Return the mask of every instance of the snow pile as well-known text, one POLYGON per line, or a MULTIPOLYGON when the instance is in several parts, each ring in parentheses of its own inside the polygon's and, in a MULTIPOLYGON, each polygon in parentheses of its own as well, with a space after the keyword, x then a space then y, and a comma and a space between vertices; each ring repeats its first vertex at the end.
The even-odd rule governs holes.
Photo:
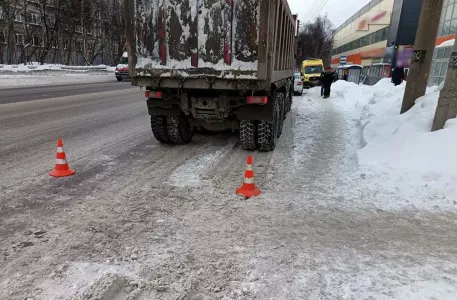
POLYGON ((55 64, 49 64, 41 65, 37 63, 30 64, 6 65, 0 64, 0 73, 4 72, 23 73, 41 71, 65 71, 80 72, 97 71, 101 71, 114 72, 114 68, 105 65, 91 66, 70 66, 55 64))
POLYGON ((436 132, 430 132, 441 88, 433 87, 427 89, 426 95, 416 100, 415 106, 406 113, 400 116, 400 111, 406 83, 396 87, 388 79, 384 79, 374 86, 358 86, 352 83, 339 82, 334 85, 334 91, 341 96, 336 102, 348 111, 359 112, 357 124, 362 128, 361 148, 357 153, 358 163, 360 171, 373 178, 377 178, 386 189, 403 190, 410 198, 416 191, 435 201, 438 196, 446 200, 440 204, 454 205, 451 199, 455 199, 457 190, 454 186, 457 179, 457 120, 453 119, 447 122, 444 129, 436 132), (354 105, 359 109, 354 110, 354 105))
POLYGON ((114 75, 115 67, 110 67, 105 65, 93 66, 71 66, 52 64, 41 65, 37 63, 32 64, 8 65, 0 65, 0 89, 14 87, 18 86, 22 87, 29 86, 50 85, 71 84, 114 81, 115 79, 114 75))
POLYGON ((0 90, 3 89, 19 87, 44 86, 49 85, 56 85, 79 84, 109 82, 116 82, 115 75, 108 72, 103 72, 106 74, 94 73, 81 73, 77 72, 67 73, 53 73, 44 71, 41 73, 26 73, 26 75, 22 73, 5 75, 0 75, 0 90))

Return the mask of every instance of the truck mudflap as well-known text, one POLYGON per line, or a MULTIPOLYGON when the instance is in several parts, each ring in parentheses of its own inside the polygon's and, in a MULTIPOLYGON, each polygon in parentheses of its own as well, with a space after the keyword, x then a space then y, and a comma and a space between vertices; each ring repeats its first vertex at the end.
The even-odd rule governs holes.
POLYGON ((273 107, 274 101, 270 101, 265 105, 247 105, 239 107, 237 113, 237 118, 240 120, 254 120, 273 121, 274 117, 273 112, 273 107))
POLYGON ((199 75, 209 75, 226 78, 257 78, 259 55, 259 26, 260 0, 135 0, 134 5, 135 51, 135 76, 154 76, 169 77, 178 75, 184 77, 199 75))
POLYGON ((147 102, 148 111, 149 115, 154 115, 175 116, 180 116, 181 112, 181 108, 180 108, 178 103, 164 102, 166 101, 155 99, 148 99, 147 102))

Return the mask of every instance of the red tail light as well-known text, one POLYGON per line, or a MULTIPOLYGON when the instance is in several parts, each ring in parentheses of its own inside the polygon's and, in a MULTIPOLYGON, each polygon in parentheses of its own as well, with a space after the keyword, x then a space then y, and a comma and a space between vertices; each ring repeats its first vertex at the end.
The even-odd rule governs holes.
POLYGON ((302 82, 300 81, 298 82, 297 83, 298 86, 302 85, 302 82))
POLYGON ((163 97, 163 93, 159 91, 145 91, 144 95, 145 95, 146 98, 151 98, 162 99, 163 97))
POLYGON ((268 97, 266 96, 248 96, 247 99, 247 103, 250 104, 260 104, 264 105, 268 103, 268 97))

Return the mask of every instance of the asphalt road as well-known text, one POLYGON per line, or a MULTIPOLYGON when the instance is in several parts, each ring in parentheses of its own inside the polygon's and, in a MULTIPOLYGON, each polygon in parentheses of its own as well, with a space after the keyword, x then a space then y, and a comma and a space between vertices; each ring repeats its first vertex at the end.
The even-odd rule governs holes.
POLYGON ((81 95, 101 92, 122 90, 131 87, 131 83, 126 81, 118 82, 113 78, 113 82, 100 82, 66 85, 44 86, 29 87, 23 88, 0 89, 0 104, 14 103, 21 102, 45 99, 75 95, 81 95))
MULTIPOLYGON (((377 185, 353 174, 356 164, 350 143, 353 120, 329 102, 305 96, 296 98, 293 109, 286 119, 283 134, 275 151, 268 153, 249 153, 240 149, 238 138, 230 134, 196 135, 192 143, 184 146, 161 145, 152 137, 145 100, 139 88, 128 88, 127 82, 87 86, 39 88, 48 98, 26 102, 20 100, 0 106, 0 299, 16 300, 87 299, 132 299, 136 300, 215 299, 422 299, 425 293, 431 299, 452 299, 457 293, 457 230, 455 214, 408 211, 386 211, 376 208, 377 200, 406 201, 380 190, 371 191, 377 185), (253 154, 256 183, 262 191, 261 197, 245 201, 234 194, 241 185, 247 154, 253 154), (54 167, 57 138, 62 138, 70 167, 77 173, 68 178, 52 178, 47 173, 54 167)), ((4 91, 17 100, 21 97, 21 89, 4 91)))

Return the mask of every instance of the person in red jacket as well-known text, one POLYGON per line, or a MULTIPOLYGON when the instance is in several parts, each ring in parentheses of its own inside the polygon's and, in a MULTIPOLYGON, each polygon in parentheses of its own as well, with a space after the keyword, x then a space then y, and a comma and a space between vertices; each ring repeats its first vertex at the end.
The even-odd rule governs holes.
POLYGON ((334 81, 334 71, 331 67, 327 67, 324 72, 321 73, 320 79, 323 89, 323 94, 324 98, 329 98, 330 96, 331 90, 331 86, 334 81))

